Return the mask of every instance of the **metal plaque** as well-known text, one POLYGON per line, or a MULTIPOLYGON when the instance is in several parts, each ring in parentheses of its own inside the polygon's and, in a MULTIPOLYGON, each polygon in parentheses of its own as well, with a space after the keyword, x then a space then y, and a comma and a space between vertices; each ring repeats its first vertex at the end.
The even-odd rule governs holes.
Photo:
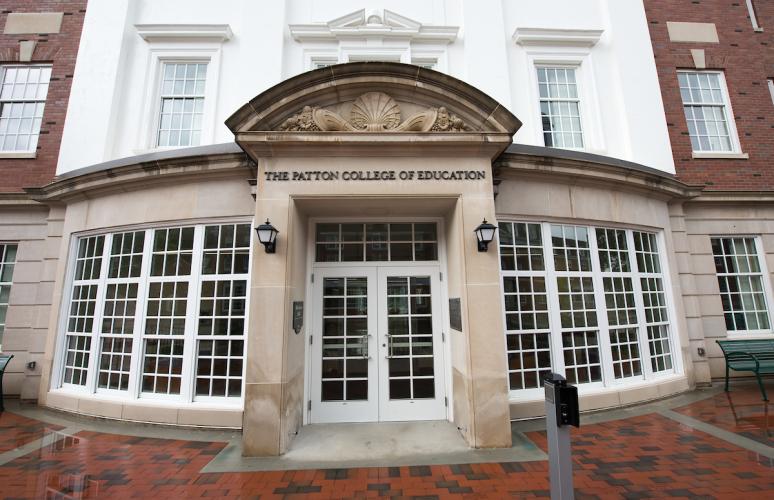
POLYGON ((452 329, 462 332, 461 302, 461 298, 449 298, 449 311, 450 325, 452 329))
POLYGON ((300 333, 303 325, 303 301, 293 301, 293 318, 292 323, 293 329, 296 334, 300 333))

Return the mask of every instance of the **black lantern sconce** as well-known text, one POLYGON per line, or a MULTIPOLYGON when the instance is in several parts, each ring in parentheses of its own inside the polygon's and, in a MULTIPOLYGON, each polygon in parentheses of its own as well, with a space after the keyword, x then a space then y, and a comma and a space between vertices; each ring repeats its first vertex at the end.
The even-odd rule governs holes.
POLYGON ((483 221, 474 231, 476 235, 478 243, 478 252, 486 252, 488 248, 488 244, 493 241, 497 226, 488 223, 485 218, 483 221))
POLYGON ((276 239, 279 232, 274 226, 270 224, 268 218, 264 224, 262 224, 255 228, 259 242, 264 245, 266 253, 275 253, 276 247, 276 239))

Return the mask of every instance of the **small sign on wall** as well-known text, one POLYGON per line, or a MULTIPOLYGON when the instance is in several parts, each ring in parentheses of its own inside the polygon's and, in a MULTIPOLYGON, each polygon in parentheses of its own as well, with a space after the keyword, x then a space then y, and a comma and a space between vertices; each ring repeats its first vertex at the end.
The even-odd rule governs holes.
POLYGON ((292 326, 295 333, 299 334, 303 326, 303 301, 293 301, 293 315, 292 326))
POLYGON ((462 332, 461 302, 461 298, 449 298, 449 309, 450 327, 455 330, 462 332))

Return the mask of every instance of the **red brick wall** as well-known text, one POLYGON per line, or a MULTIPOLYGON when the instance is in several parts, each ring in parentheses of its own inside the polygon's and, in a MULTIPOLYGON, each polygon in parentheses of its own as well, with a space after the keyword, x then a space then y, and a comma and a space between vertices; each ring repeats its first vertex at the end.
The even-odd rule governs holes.
POLYGON ((704 185, 707 190, 774 190, 774 107, 766 79, 774 77, 774 0, 754 0, 759 24, 765 31, 755 32, 750 20, 745 0, 644 0, 661 88, 677 174, 680 179, 690 184, 704 185), (724 71, 742 152, 749 154, 749 159, 693 159, 687 126, 683 111, 676 70, 695 68, 690 49, 705 49, 707 69, 724 71), (715 23, 720 43, 670 43, 666 21, 715 23))
POLYGON ((0 5, 0 64, 19 63, 19 41, 37 40, 31 63, 52 63, 52 75, 45 105, 40 137, 37 146, 36 159, 18 159, 0 158, 0 192, 19 192, 25 187, 38 187, 51 181, 55 172, 66 111, 87 1, 83 0, 1 0, 0 5), (64 12, 60 33, 54 34, 7 35, 2 32, 6 22, 7 14, 14 12, 64 12))

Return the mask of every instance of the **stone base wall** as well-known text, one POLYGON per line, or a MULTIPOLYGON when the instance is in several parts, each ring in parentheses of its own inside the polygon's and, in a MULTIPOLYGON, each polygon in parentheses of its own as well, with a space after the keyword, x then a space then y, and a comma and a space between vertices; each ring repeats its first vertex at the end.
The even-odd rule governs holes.
POLYGON ((3 383, 4 394, 25 399, 37 399, 45 349, 49 318, 53 311, 53 286, 58 258, 58 246, 61 238, 62 212, 56 208, 52 209, 32 202, 15 205, 0 205, 0 242, 18 245, 2 344, 2 353, 14 355, 5 372, 3 383))
MULTIPOLYGON (((711 236, 757 236, 763 248, 759 250, 763 255, 770 285, 774 268, 774 204, 762 202, 750 203, 725 202, 721 203, 698 203, 686 203, 683 212, 687 250, 682 259, 690 273, 684 280, 684 298, 691 341, 692 355, 696 357, 694 367, 707 365, 699 370, 703 375, 698 380, 709 382, 711 378, 725 377, 725 361, 716 340, 728 338, 710 240, 711 236), (696 351, 699 346, 706 350, 706 356, 698 357, 696 351)), ((767 296, 769 315, 774 311, 771 296, 767 296)), ((731 372, 732 376, 751 376, 749 372, 731 372)))

